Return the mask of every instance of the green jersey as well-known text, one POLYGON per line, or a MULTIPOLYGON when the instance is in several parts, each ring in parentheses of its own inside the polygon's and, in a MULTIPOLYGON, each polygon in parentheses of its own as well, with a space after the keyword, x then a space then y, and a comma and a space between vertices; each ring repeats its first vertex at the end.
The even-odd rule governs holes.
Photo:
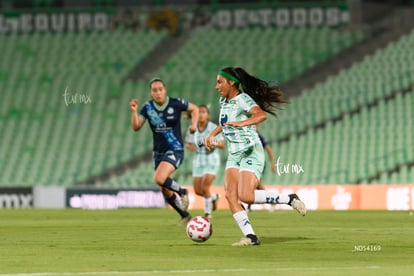
POLYGON ((243 127, 238 127, 226 126, 225 123, 230 122, 237 122, 245 120, 251 117, 250 110, 257 105, 249 95, 245 93, 241 93, 229 100, 224 97, 219 98, 221 107, 220 112, 220 124, 222 127, 226 143, 229 153, 235 153, 250 147, 258 143, 260 144, 260 140, 255 125, 251 125, 243 127))
MULTIPOLYGON (((202 132, 198 128, 194 134, 191 134, 188 129, 185 139, 185 142, 195 144, 197 148, 197 150, 194 155, 193 160, 193 166, 197 167, 210 165, 211 164, 220 164, 220 156, 218 151, 213 147, 209 152, 204 146, 204 141, 208 136, 217 126, 217 125, 209 121, 206 127, 202 132)), ((216 138, 216 141, 223 140, 222 135, 218 135, 216 138)))

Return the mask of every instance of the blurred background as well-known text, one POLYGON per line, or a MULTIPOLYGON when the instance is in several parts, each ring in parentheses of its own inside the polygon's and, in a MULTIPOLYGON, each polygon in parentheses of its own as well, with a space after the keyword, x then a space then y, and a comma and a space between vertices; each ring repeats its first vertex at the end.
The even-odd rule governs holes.
MULTIPOLYGON (((138 134, 131 130, 129 100, 136 97, 142 103, 149 99, 149 79, 158 75, 166 82, 169 96, 184 98, 196 104, 208 104, 211 118, 216 123, 219 111, 218 94, 214 89, 217 70, 228 66, 239 66, 262 79, 278 83, 291 102, 274 118, 270 116, 260 127, 260 132, 268 141, 280 166, 278 172, 272 173, 268 164, 263 180, 266 185, 363 184, 414 184, 414 12, 414 1, 365 1, 361 0, 337 1, 302 1, 156 0, 1 0, 0 5, 0 187, 7 188, 43 186, 57 187, 126 188, 156 188, 152 178, 152 135, 147 125, 138 134), (294 165, 303 169, 295 172, 294 165)), ((174 176, 180 184, 191 185, 192 154, 187 151, 185 161, 174 176)), ((223 168, 217 177, 214 185, 223 186, 223 168)), ((183 132, 190 122, 183 116, 183 132)))

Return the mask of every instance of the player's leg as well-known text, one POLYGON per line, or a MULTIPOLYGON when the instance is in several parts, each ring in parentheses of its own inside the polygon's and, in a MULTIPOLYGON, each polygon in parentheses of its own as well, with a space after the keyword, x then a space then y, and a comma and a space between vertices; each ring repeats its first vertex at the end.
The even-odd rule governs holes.
MULTIPOLYGON (((256 189, 259 190, 264 190, 264 187, 262 183, 260 182, 262 181, 259 181, 257 186, 256 189)), ((252 203, 248 203, 247 206, 247 211, 250 212, 251 212, 251 207, 252 203)))
POLYGON ((210 195, 211 199, 211 208, 213 212, 217 209, 218 201, 220 197, 220 194, 211 193, 211 187, 213 183, 220 168, 220 158, 218 155, 215 161, 210 161, 210 162, 205 171, 206 177, 206 182, 205 187, 207 192, 207 196, 210 195))
MULTIPOLYGON (((254 189, 252 192, 252 187, 248 185, 244 185, 239 194, 241 200, 244 202, 252 204, 252 203, 259 204, 263 203, 276 204, 285 204, 289 205, 299 213, 303 216, 305 216, 307 211, 305 205, 299 198, 296 194, 291 194, 287 195, 265 190, 260 190, 254 189)), ((243 176, 243 183, 248 183, 250 180, 245 176, 243 176)))
POLYGON ((159 185, 165 188, 175 192, 179 194, 182 202, 182 209, 186 211, 188 208, 188 194, 187 189, 181 187, 175 180, 170 177, 172 174, 179 166, 183 157, 183 152, 179 152, 175 151, 175 152, 170 151, 165 153, 161 160, 156 168, 154 175, 154 181, 159 185))
POLYGON ((185 194, 187 193, 186 189, 181 187, 177 182, 170 177, 175 170, 175 167, 171 164, 167 162, 163 161, 162 161, 157 168, 154 174, 154 181, 159 185, 165 188, 178 193, 180 195, 185 194))
POLYGON ((225 196, 227 200, 234 219, 242 232, 244 236, 240 241, 233 244, 233 246, 254 245, 260 244, 259 240, 256 236, 249 220, 247 213, 244 209, 238 197, 238 193, 239 169, 230 167, 226 169, 225 174, 225 196))
MULTIPOLYGON (((233 244, 233 246, 241 246, 260 245, 260 240, 256 235, 253 229, 249 220, 248 215, 246 211, 240 207, 240 209, 236 209, 233 215, 234 219, 235 219, 244 235, 244 236, 240 241, 233 244)), ((254 173, 246 171, 239 171, 236 182, 237 184, 236 192, 239 203, 245 199, 245 195, 249 193, 245 192, 248 190, 252 193, 257 185, 257 179, 254 173)), ((241 206, 241 204, 238 205, 241 206)))
POLYGON ((191 215, 186 211, 181 208, 181 203, 179 199, 174 192, 161 186, 160 185, 160 189, 164 197, 169 205, 181 216, 181 221, 180 219, 179 225, 186 225, 189 220, 191 219, 191 215))
POLYGON ((298 197, 296 194, 287 195, 265 190, 256 190, 260 182, 259 180, 262 174, 264 161, 264 152, 262 146, 256 146, 252 152, 246 158, 241 161, 241 176, 240 183, 243 183, 239 190, 239 197, 242 202, 253 204, 251 203, 259 204, 263 203, 276 204, 287 204, 291 206, 299 213, 304 216, 306 213, 306 208, 303 202, 298 197))
POLYGON ((203 181, 203 177, 201 176, 193 176, 193 185, 194 193, 199 196, 204 197, 203 181))
MULTIPOLYGON (((205 180, 205 175, 200 175, 196 177, 193 176, 193 186, 195 194, 199 196, 203 197, 204 203, 204 213, 206 217, 210 217, 209 216, 211 213, 211 211, 209 211, 208 202, 209 197, 206 196, 206 191, 204 186, 205 180)), ((210 199, 210 203, 211 205, 211 201, 210 199)))
POLYGON ((203 176, 201 184, 203 189, 204 199, 204 212, 206 217, 212 217, 211 215, 212 211, 216 209, 215 207, 214 209, 213 202, 217 203, 216 202, 219 196, 216 194, 212 194, 210 190, 212 184, 215 179, 215 175, 207 173, 203 176))
POLYGON ((259 182, 256 189, 259 190, 265 190, 265 189, 261 181, 259 181, 259 182))

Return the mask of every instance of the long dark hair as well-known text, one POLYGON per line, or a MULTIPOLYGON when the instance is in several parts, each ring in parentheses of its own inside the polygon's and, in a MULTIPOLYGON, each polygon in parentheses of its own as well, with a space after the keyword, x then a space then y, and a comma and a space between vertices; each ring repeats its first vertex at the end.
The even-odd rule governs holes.
POLYGON ((268 82, 260 79, 247 73, 243 68, 237 67, 227 67, 220 70, 235 77, 239 82, 235 82, 236 87, 240 90, 239 85, 240 85, 243 92, 247 94, 259 105, 261 109, 277 117, 275 110, 280 109, 281 105, 289 103, 284 97, 284 94, 280 87, 276 85, 272 85, 268 82))

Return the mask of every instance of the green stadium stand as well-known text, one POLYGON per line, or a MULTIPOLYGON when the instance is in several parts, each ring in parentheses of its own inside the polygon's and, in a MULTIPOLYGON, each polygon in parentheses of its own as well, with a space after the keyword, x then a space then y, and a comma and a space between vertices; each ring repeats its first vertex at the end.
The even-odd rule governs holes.
MULTIPOLYGON (((0 128, 8 130, 0 132, 0 186, 58 185, 71 186, 106 172, 138 157, 142 160, 137 168, 125 169, 121 175, 113 173, 109 179, 103 178, 94 185, 102 187, 146 187, 153 185, 151 156, 152 136, 147 125, 137 134, 130 129, 129 99, 136 97, 142 103, 149 98, 147 82, 120 82, 149 52, 166 38, 167 33, 117 30, 100 33, 34 34, 0 35, 1 52, 0 57, 0 128), (92 103, 65 104, 64 92, 90 96, 92 103)), ((361 62, 294 98, 279 114, 278 119, 270 118, 259 130, 270 141, 281 162, 302 165, 305 172, 274 175, 267 170, 263 180, 265 184, 351 183, 355 182, 406 183, 412 180, 413 168, 406 165, 414 160, 411 142, 413 92, 406 92, 414 82, 414 55, 412 51, 414 36, 414 31, 361 62)), ((229 31, 217 30, 200 30, 192 35, 186 45, 181 49, 155 74, 165 79, 170 96, 184 97, 197 104, 210 103, 212 118, 218 115, 218 95, 214 89, 216 71, 224 66, 239 65, 263 78, 283 82, 288 80, 363 38, 362 33, 354 33, 325 28, 299 29, 252 28, 229 31), (235 46, 228 49, 222 46, 231 43, 235 46)), ((186 160, 174 176, 183 184, 191 184, 191 154, 186 151, 186 160)), ((222 185, 223 173, 221 169, 214 184, 222 185)), ((184 119, 183 128, 189 123, 184 119)))
POLYGON ((414 159, 410 138, 413 132, 412 126, 413 118, 411 108, 414 103, 414 98, 412 89, 414 81, 414 58, 411 50, 414 45, 414 31, 371 56, 361 62, 320 84, 293 100, 286 110, 281 112, 279 120, 269 120, 262 129, 265 136, 273 138, 273 145, 284 159, 302 163, 307 170, 299 176, 295 175, 274 176, 267 173, 264 178, 267 183, 358 183, 363 182, 376 183, 379 177, 381 182, 398 183, 408 183, 413 182, 411 165, 414 159), (303 133, 299 137, 295 137, 280 145, 275 141, 280 141, 294 133, 303 133), (402 172, 391 172, 392 179, 387 177, 388 172, 400 167, 402 172), (271 133, 275 128, 278 133, 271 133))
MULTIPOLYGON (((414 31, 384 49, 380 49, 373 55, 367 56, 365 60, 355 64, 352 68, 343 71, 296 98, 280 112, 277 120, 269 118, 260 129, 261 133, 271 141, 277 155, 286 166, 288 162, 291 170, 286 175, 271 174, 268 169, 262 181, 269 184, 354 183, 377 183, 379 175, 389 183, 408 183, 413 181, 411 165, 414 159, 410 138, 412 134, 412 115, 410 109, 413 104, 412 92, 407 90, 414 84, 414 61, 412 49, 414 45, 414 31), (306 172, 296 174, 291 167, 300 164, 306 172), (393 170, 401 166, 401 172, 393 170)), ((176 174, 183 184, 191 182, 189 167, 184 165, 176 174)), ((190 67, 195 69, 189 78, 203 82, 200 66, 190 67)), ((176 69, 175 64, 167 63, 165 70, 171 69, 171 73, 176 69)), ((202 101, 207 102, 209 96, 208 92, 201 92, 202 101)), ((195 98, 197 93, 188 92, 184 95, 193 95, 194 102, 201 101, 195 98)), ((222 183, 222 174, 215 183, 222 183)), ((178 76, 169 81, 181 81, 178 76)), ((179 72, 185 72, 185 67, 179 68, 179 72)), ((214 54, 214 48, 209 48, 210 52, 214 54)), ((197 87, 192 81, 191 87, 197 87)), ((213 97, 218 98, 213 90, 213 97)), ((226 51, 221 56, 226 56, 226 51)), ((188 159, 184 162, 192 162, 188 159)), ((187 53, 191 50, 186 48, 187 53)))
MULTIPOLYGON (((304 29, 292 28, 281 29, 269 28, 253 28, 249 29, 226 30, 204 29, 194 32, 187 43, 174 55, 154 75, 162 77, 166 82, 169 95, 185 98, 197 104, 210 104, 212 118, 218 115, 218 95, 214 88, 217 70, 222 67, 241 64, 247 69, 256 72, 258 76, 271 80, 285 81, 303 72, 318 62, 324 61, 330 56, 349 46, 363 38, 362 33, 344 32, 326 28, 308 28, 304 29), (271 72, 279 72, 278 76, 272 75, 271 72), (223 47, 223 45, 232 45, 232 47, 223 47)), ((179 183, 191 184, 191 153, 187 152, 185 161, 175 175, 179 183)), ((215 184, 222 184, 223 171, 220 171, 215 184)), ((286 133, 293 133, 297 128, 286 127, 286 133)), ((137 171, 135 181, 140 182, 141 177, 137 171)), ((274 137, 273 133, 270 137, 274 137)))
MULTIPOLYGON (((117 30, 110 32, 50 34, 14 34, 0 36, 2 51, 0 59, 0 88, 2 95, 0 118, 0 126, 8 131, 2 132, 0 165, 4 172, 0 177, 0 186, 59 185, 71 185, 102 173, 107 169, 113 167, 138 155, 148 152, 148 147, 136 146, 135 138, 130 130, 128 106, 129 99, 144 90, 140 84, 122 84, 121 79, 157 45, 167 37, 167 32, 148 31, 135 33, 127 30, 117 30), (90 97, 90 101, 85 103, 86 95, 90 97), (65 90, 68 97, 65 102, 65 90)), ((142 136, 150 137, 148 131, 143 131, 142 136)))
MULTIPOLYGON (((344 32, 327 28, 289 28, 281 29, 268 27, 269 28, 250 28, 230 30, 208 29, 201 29, 193 33, 188 42, 155 74, 164 78, 171 92, 175 95, 186 97, 196 103, 206 103, 204 102, 217 103, 217 94, 214 89, 215 77, 218 70, 223 67, 240 65, 249 71, 266 80, 284 82, 302 73, 317 63, 325 60, 329 57, 363 38, 363 34, 355 32, 344 32)), ((214 104, 213 114, 219 112, 214 104)))

